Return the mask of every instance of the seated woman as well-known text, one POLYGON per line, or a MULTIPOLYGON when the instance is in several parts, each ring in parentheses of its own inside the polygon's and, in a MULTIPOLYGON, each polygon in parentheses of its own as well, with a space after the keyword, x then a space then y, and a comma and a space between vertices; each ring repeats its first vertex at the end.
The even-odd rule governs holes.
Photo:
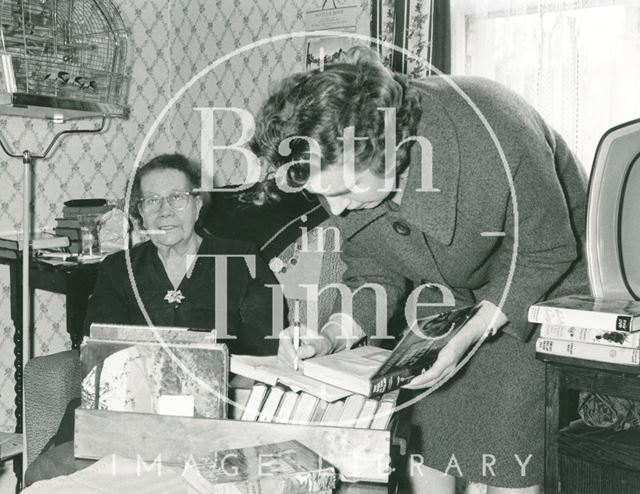
POLYGON ((230 353, 276 354, 278 340, 266 338, 272 334, 272 289, 267 286, 278 284, 273 275, 259 256, 256 247, 247 242, 222 238, 206 233, 197 223, 206 198, 193 190, 200 185, 200 168, 180 154, 164 154, 156 157, 138 169, 133 180, 131 194, 131 216, 139 222, 151 239, 130 249, 130 269, 123 250, 104 259, 88 309, 85 332, 92 322, 186 327, 205 329, 216 329, 223 342, 226 335, 230 353))
MULTIPOLYGON (((272 334, 273 308, 284 304, 272 304, 272 289, 266 285, 276 285, 277 281, 270 270, 257 254, 257 249, 249 242, 227 239, 208 234, 200 228, 197 221, 203 208, 204 197, 193 191, 200 183, 199 167, 180 154, 168 154, 155 157, 137 170, 132 185, 132 216, 140 222, 151 239, 130 249, 130 268, 124 250, 109 256, 102 262, 94 292, 89 302, 85 327, 87 333, 91 322, 125 324, 133 324, 186 327, 217 330, 220 337, 222 325, 226 324, 225 334, 236 338, 218 340, 227 344, 231 353, 276 354, 278 339, 265 339, 272 334), (226 274, 220 263, 226 259, 226 274)), ((75 471, 73 452, 73 416, 79 400, 73 400, 68 406, 58 431, 37 459, 29 466, 25 480, 27 484, 75 471)), ((279 320, 286 321, 284 312, 279 320)))

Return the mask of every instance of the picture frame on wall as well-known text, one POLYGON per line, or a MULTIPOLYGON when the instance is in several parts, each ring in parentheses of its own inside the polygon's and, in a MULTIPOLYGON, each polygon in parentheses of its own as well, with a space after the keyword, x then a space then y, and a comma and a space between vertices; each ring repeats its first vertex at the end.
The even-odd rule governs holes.
POLYGON ((305 55, 305 70, 322 69, 325 65, 339 62, 341 54, 357 44, 356 40, 345 37, 328 38, 327 37, 306 38, 305 55))
POLYGON ((305 40, 305 70, 322 69, 324 65, 338 62, 342 53, 357 44, 365 44, 367 43, 339 34, 356 32, 357 17, 362 13, 361 5, 342 5, 347 2, 336 1, 330 2, 325 2, 319 7, 305 12, 305 29, 310 32, 317 31, 336 31, 336 36, 308 36, 305 40))

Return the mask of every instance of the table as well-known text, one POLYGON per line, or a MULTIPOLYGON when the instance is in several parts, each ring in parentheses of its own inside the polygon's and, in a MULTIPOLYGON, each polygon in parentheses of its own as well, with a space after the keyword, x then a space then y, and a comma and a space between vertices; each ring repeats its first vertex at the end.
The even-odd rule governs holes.
MULTIPOLYGON (((52 266, 38 261, 31 261, 29 274, 31 310, 33 314, 34 290, 38 289, 66 295, 66 308, 67 330, 71 340, 72 348, 78 348, 83 338, 83 324, 87 307, 88 299, 94 288, 100 263, 90 264, 80 264, 52 266)), ((14 336, 14 355, 15 401, 16 433, 22 433, 22 390, 23 386, 22 377, 22 341, 24 328, 22 326, 22 269, 21 260, 0 258, 0 264, 5 264, 9 266, 10 276, 10 314, 15 327, 14 336)), ((14 471, 18 479, 22 478, 22 461, 20 455, 14 459, 14 471)), ((31 316, 32 327, 28 329, 32 335, 34 318, 31 316)))
POLYGON ((546 386, 545 409, 546 420, 545 443, 545 493, 580 494, 594 493, 603 494, 637 494, 640 490, 640 430, 617 431, 588 427, 577 419, 577 391, 587 391, 640 401, 640 366, 621 365, 550 355, 538 354, 538 358, 546 363, 546 386))
POLYGON ((7 460, 23 453, 23 443, 22 434, 16 433, 10 433, 0 432, 0 462, 7 460))

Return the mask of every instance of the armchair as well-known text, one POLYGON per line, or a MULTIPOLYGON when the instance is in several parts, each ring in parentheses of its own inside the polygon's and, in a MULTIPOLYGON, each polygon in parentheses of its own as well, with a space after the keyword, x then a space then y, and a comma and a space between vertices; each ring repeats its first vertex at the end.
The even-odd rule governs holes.
POLYGON ((54 354, 38 357, 30 360, 25 367, 23 377, 25 410, 24 408, 26 442, 27 446, 25 460, 28 466, 25 481, 27 485, 44 477, 37 465, 34 469, 31 465, 42 453, 52 448, 54 435, 63 441, 65 437, 72 438, 73 432, 70 425, 62 424, 65 412, 72 413, 73 408, 79 404, 81 379, 81 370, 78 350, 70 350, 54 354))

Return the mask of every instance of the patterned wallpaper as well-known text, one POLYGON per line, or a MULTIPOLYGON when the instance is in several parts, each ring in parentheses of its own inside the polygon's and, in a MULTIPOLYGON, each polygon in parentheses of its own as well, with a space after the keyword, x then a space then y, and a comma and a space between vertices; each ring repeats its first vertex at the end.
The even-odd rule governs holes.
MULTIPOLYGON (((130 118, 126 120, 110 120, 104 133, 91 136, 71 136, 62 141, 47 160, 36 162, 34 182, 35 227, 52 226, 65 200, 82 197, 120 198, 137 152, 145 135, 173 95, 211 62, 250 42, 274 35, 304 30, 304 11, 320 7, 323 1, 250 0, 115 0, 126 25, 130 27, 131 83, 129 94, 130 118)), ((292 39, 245 52, 213 70, 189 87, 169 111, 149 141, 146 157, 163 152, 176 150, 195 158, 200 158, 200 117, 193 107, 234 106, 254 112, 270 85, 284 75, 303 68, 303 39, 292 39)), ((9 308, 9 284, 8 267, 0 266, 0 430, 12 430, 14 426, 13 331, 9 308)), ((69 347, 65 328, 64 297, 37 290, 35 300, 35 354, 39 355, 57 352, 69 347)), ((20 229, 22 215, 22 166, 19 160, 0 155, 0 231, 20 229)), ((0 135, 13 150, 38 152, 47 145, 51 136, 64 127, 37 120, 14 117, 0 117, 0 135)), ((237 182, 244 176, 242 161, 236 152, 221 156, 224 162, 215 178, 219 183, 237 182)), ((235 141, 240 135, 239 121, 230 114, 217 114, 215 124, 221 143, 235 141)), ((359 33, 369 34, 370 0, 335 0, 338 5, 361 5, 356 27, 359 33)), ((96 123, 84 121, 72 125, 80 127, 96 123)))

